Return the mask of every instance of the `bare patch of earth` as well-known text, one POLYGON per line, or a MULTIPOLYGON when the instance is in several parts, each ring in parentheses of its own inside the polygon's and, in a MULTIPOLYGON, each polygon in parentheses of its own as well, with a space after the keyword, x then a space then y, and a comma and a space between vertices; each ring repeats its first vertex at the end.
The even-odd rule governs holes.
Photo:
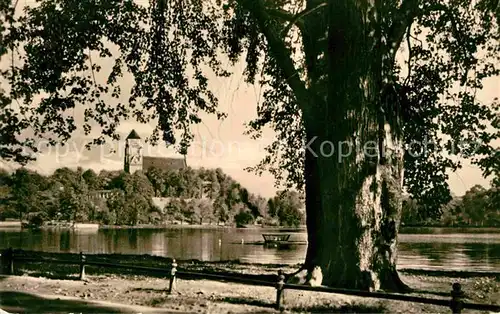
MULTIPOLYGON (((87 267, 86 281, 78 281, 78 266, 45 263, 16 263, 16 276, 0 276, 0 288, 2 292, 31 293, 77 298, 83 301, 105 301, 123 305, 152 307, 158 309, 191 313, 272 313, 277 312, 274 308, 276 297, 276 288, 254 286, 217 281, 178 279, 175 293, 169 295, 167 291, 169 281, 165 272, 161 274, 148 274, 122 269, 113 269, 101 267, 87 267)), ((413 303, 307 291, 285 290, 285 312, 297 313, 450 313, 450 309, 444 307, 413 303)), ((402 273, 402 280, 415 290, 411 295, 450 300, 451 284, 455 282, 461 283, 468 302, 492 304, 500 305, 500 275, 460 275, 448 276, 441 274, 429 274, 421 271, 410 273, 402 273)), ((275 281, 277 270, 282 269, 287 273, 293 272, 299 266, 242 264, 235 262, 205 263, 197 261, 179 262, 179 270, 183 270, 210 273, 220 273, 263 280, 275 281)), ((143 256, 114 256, 93 256, 94 260, 106 262, 115 262, 119 260, 121 264, 132 264, 167 269, 172 261, 162 258, 143 256)), ((77 257, 73 253, 59 258, 71 259, 77 257)), ((51 258, 53 254, 42 253, 44 258, 51 258)), ((466 313, 480 313, 468 309, 466 313)), ((0 298, 0 303, 5 303, 4 298, 0 298)), ((26 312, 41 312, 32 309, 26 312)), ((97 310, 88 309, 93 313, 97 310)))
MULTIPOLYGON (((1 291, 36 293, 42 295, 58 295, 62 297, 74 297, 84 300, 93 300, 106 301, 120 304, 152 307, 162 309, 193 313, 274 313, 275 288, 252 286, 204 280, 178 280, 176 292, 170 295, 166 291, 169 281, 165 279, 142 276, 128 276, 108 275, 88 276, 86 281, 53 279, 25 276, 2 277, 1 291)), ((335 312, 340 313, 450 313, 448 308, 420 304, 354 297, 344 295, 313 292, 286 291, 285 302, 287 312, 302 313, 320 312, 329 313, 335 312)), ((477 302, 492 303, 500 301, 499 280, 486 278, 475 278, 471 279, 459 279, 470 299, 477 302)), ((449 290, 451 278, 427 278, 423 276, 405 277, 405 281, 413 287, 437 292, 449 290)), ((429 293, 417 293, 420 295, 433 296, 429 293)), ((433 295, 437 298, 448 298, 443 296, 433 295)), ((0 303, 7 301, 3 297, 0 303)))

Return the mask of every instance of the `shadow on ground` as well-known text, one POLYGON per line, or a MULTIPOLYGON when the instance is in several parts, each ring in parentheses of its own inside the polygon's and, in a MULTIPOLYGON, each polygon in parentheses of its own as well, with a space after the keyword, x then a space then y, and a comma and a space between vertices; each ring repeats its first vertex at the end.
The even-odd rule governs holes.
POLYGON ((133 288, 128 291, 132 291, 145 292, 154 293, 166 293, 167 290, 166 287, 164 288, 133 288))
POLYGON ((325 305, 319 305, 317 306, 308 307, 304 308, 300 307, 301 308, 291 308, 290 310, 299 312, 306 311, 310 313, 385 313, 388 311, 382 306, 376 306, 354 305, 333 306, 325 305))
POLYGON ((238 304, 255 306, 262 307, 274 308, 275 304, 273 303, 257 299, 250 298, 230 297, 223 297, 221 298, 216 298, 216 300, 214 301, 223 302, 234 304, 238 304))
MULTIPOLYGON (((333 304, 322 304, 324 305, 304 306, 305 307, 289 306, 285 305, 286 309, 293 312, 323 313, 383 313, 387 311, 383 305, 373 306, 368 306, 360 304, 346 305, 341 306, 333 304)), ((275 308, 275 303, 273 303, 257 299, 246 298, 232 297, 226 297, 216 300, 220 302, 224 302, 234 304, 239 304, 271 308, 275 308)))
POLYGON ((25 272, 17 270, 14 274, 16 276, 22 276, 27 274, 31 277, 40 277, 48 279, 57 280, 65 280, 80 281, 79 275, 73 274, 65 274, 61 272, 57 271, 31 271, 25 272))
POLYGON ((2 309, 10 313, 93 313, 131 313, 133 312, 118 308, 107 306, 102 306, 97 304, 93 304, 89 302, 73 300, 51 299, 47 299, 27 293, 21 292, 2 292, 0 294, 0 305, 2 309))
POLYGON ((450 292, 444 292, 431 290, 419 289, 414 289, 412 292, 412 294, 437 296, 444 297, 450 297, 450 292))

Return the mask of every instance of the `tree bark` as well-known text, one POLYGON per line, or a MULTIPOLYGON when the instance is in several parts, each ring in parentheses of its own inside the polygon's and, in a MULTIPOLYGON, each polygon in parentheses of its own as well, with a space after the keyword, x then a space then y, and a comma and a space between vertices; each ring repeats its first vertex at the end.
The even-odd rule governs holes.
MULTIPOLYGON (((377 158, 355 162, 347 155, 341 163, 334 159, 338 154, 330 157, 320 156, 316 157, 309 153, 306 159, 306 199, 308 246, 303 273, 299 273, 299 281, 313 285, 325 285, 356 289, 385 290, 401 291, 408 289, 400 280, 396 270, 397 252, 397 240, 401 211, 402 161, 401 152, 388 158, 390 162, 378 162, 377 158)), ((320 150, 320 141, 311 148, 320 150)))
MULTIPOLYGON (((403 161, 402 138, 398 106, 380 95, 392 76, 390 70, 395 46, 383 40, 379 8, 386 2, 371 0, 329 0, 327 11, 321 10, 303 17, 301 29, 307 74, 307 82, 302 82, 298 77, 290 56, 290 51, 278 35, 279 31, 266 22, 268 18, 260 0, 240 1, 252 13, 267 40, 269 50, 285 74, 301 110, 306 132, 306 147, 305 168, 308 245, 304 267, 290 278, 291 282, 359 289, 403 291, 408 288, 400 279, 396 270, 397 240, 402 205, 403 161)), ((320 0, 307 0, 307 10, 321 4, 320 0)))
MULTIPOLYGON (((327 102, 316 104, 312 114, 304 115, 307 139, 305 168, 308 247, 304 268, 293 277, 292 281, 314 285, 327 285, 354 289, 403 291, 409 289, 400 279, 396 270, 397 250, 397 238, 402 207, 403 161, 402 138, 399 122, 399 113, 395 104, 384 104, 389 100, 381 98, 380 93, 383 88, 383 67, 384 53, 377 21, 375 4, 368 1, 345 0, 329 2, 329 13, 327 63, 327 102)), ((322 85, 313 81, 311 86, 322 85)))

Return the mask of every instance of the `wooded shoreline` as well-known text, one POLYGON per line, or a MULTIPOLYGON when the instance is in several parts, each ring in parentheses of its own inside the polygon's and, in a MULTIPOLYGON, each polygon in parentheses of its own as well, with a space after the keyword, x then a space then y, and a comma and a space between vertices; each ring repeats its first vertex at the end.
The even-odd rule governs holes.
MULTIPOLYGON (((180 229, 184 228, 189 229, 218 229, 231 228, 254 229, 268 228, 295 231, 306 231, 305 226, 294 228, 280 226, 264 225, 248 225, 241 227, 237 227, 234 225, 200 224, 187 224, 149 224, 127 225, 106 225, 92 224, 93 225, 98 225, 99 229, 180 229)), ((0 221, 0 229, 5 228, 21 228, 22 222, 15 220, 8 220, 6 221, 0 221)), ((72 225, 65 223, 59 223, 61 224, 45 225, 42 226, 38 229, 72 229, 72 225)), ((89 223, 77 223, 77 225, 92 225, 89 223)))
MULTIPOLYGON (((198 224, 187 224, 150 224, 128 225, 99 225, 99 229, 176 229, 223 229, 238 228, 234 225, 198 224)), ((400 233, 404 234, 411 229, 418 229, 422 228, 431 229, 462 230, 478 229, 483 230, 500 231, 500 227, 494 226, 472 226, 468 225, 454 226, 430 225, 424 225, 419 224, 415 225, 409 225, 401 226, 400 233)), ((295 228, 279 226, 265 225, 248 225, 240 228, 247 229, 278 229, 283 231, 298 232, 306 232, 306 226, 295 228)), ((21 228, 21 222, 14 220, 9 220, 5 221, 0 221, 0 229, 21 228)), ((39 228, 41 229, 71 229, 71 226, 67 227, 64 223, 60 225, 46 225, 39 228)))

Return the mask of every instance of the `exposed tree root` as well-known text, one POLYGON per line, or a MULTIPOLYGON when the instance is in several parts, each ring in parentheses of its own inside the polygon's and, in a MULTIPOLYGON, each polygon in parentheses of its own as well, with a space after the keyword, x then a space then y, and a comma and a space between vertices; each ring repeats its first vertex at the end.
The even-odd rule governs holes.
MULTIPOLYGON (((293 284, 313 286, 322 286, 322 276, 320 268, 317 266, 312 268, 304 266, 292 273, 286 275, 285 278, 286 283, 293 284)), ((381 287, 378 291, 382 291, 398 293, 410 293, 415 291, 415 290, 403 282, 397 270, 388 272, 387 276, 381 280, 381 287)), ((343 288, 342 286, 337 288, 343 288)))
POLYGON ((387 276, 381 280, 381 290, 389 292, 405 293, 409 293, 414 291, 414 289, 413 289, 403 282, 398 272, 394 269, 389 272, 387 276))

